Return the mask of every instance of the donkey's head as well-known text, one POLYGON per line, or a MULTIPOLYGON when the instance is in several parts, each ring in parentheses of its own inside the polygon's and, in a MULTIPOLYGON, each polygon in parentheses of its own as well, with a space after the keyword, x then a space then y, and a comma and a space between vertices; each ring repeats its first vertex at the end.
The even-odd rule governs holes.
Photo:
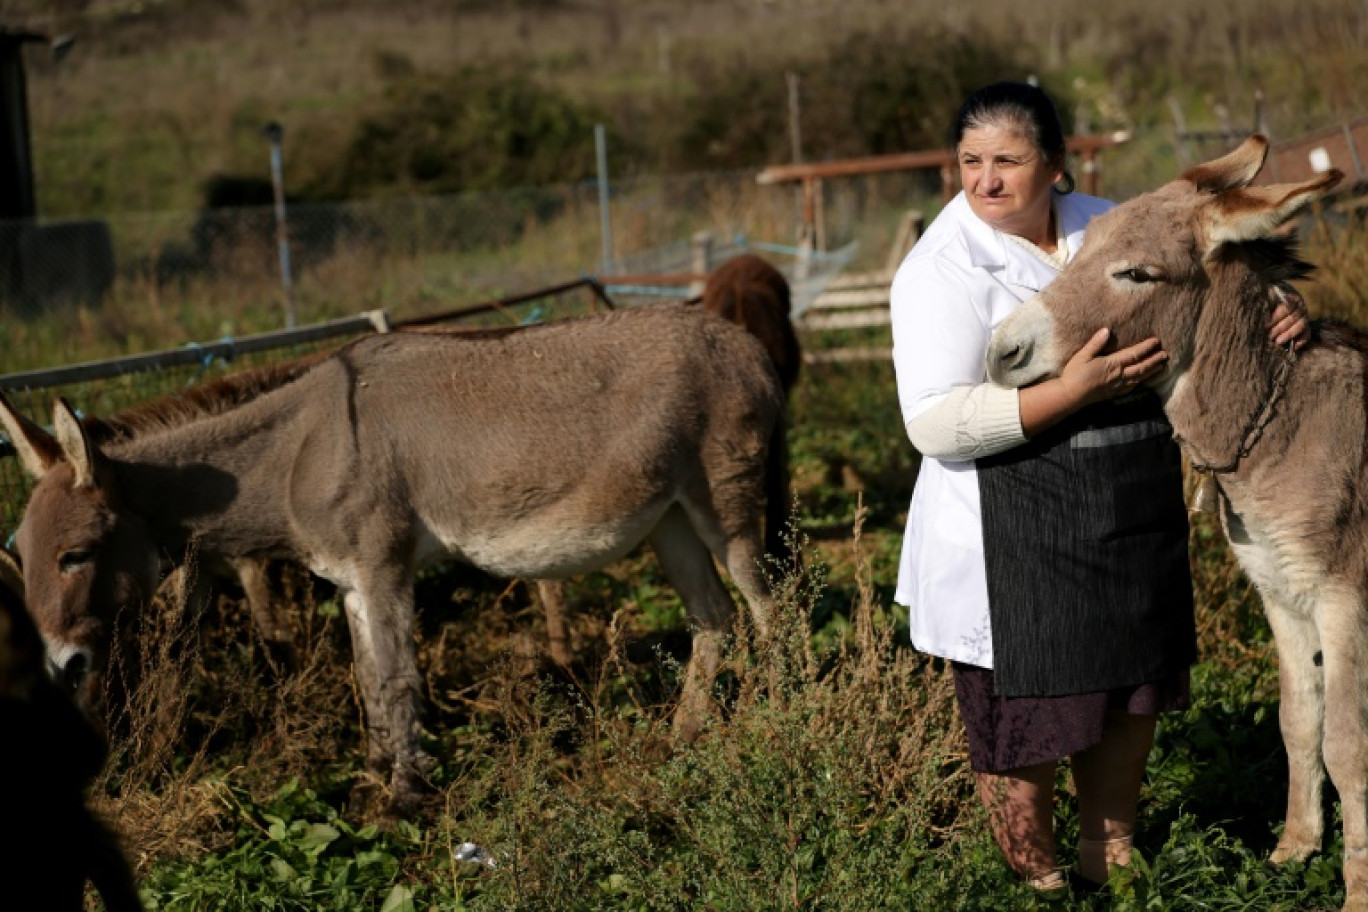
POLYGON ((159 552, 144 521, 121 507, 108 463, 65 401, 59 400, 54 410, 54 432, 50 434, 18 413, 0 395, 0 419, 26 470, 37 480, 16 536, 29 609, 46 645, 48 670, 97 724, 116 622, 122 610, 139 610, 155 592, 160 570, 159 552))
MULTIPOLYGON (((1305 184, 1250 187, 1267 154, 1267 140, 1255 134, 1227 156, 1190 169, 1174 182, 1121 205, 1090 223, 1081 252, 1046 290, 1023 304, 995 330, 989 349, 987 368, 991 380, 1005 386, 1023 386, 1058 373, 1099 327, 1110 328, 1115 346, 1125 347, 1155 335, 1170 356, 1167 369, 1148 382, 1166 396, 1197 355, 1204 315, 1215 301, 1236 306, 1256 299, 1266 305, 1268 284, 1282 278, 1295 277, 1304 265, 1296 261, 1278 230, 1300 210, 1332 188, 1343 175, 1333 170, 1305 184)), ((1239 315, 1227 309, 1212 319, 1232 322, 1207 331, 1248 334, 1262 333, 1271 305, 1239 315)))

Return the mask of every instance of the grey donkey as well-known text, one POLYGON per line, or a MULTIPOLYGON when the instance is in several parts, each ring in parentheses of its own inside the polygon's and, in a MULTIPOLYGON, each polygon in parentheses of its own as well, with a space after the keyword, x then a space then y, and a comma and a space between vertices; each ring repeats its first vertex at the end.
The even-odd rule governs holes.
POLYGON ((721 562, 745 599, 757 632, 766 633, 772 604, 761 564, 770 459, 782 451, 783 392, 764 348, 740 327, 699 309, 660 305, 524 328, 461 334, 393 334, 364 338, 322 360, 293 381, 227 411, 101 445, 94 442, 66 403, 58 401, 50 435, 0 401, 0 418, 36 483, 17 535, 31 607, 54 667, 86 707, 97 705, 119 611, 135 614, 154 592, 163 555, 193 553, 217 562, 284 556, 335 583, 344 595, 365 719, 368 769, 390 782, 390 813, 408 813, 420 792, 425 759, 418 745, 413 577, 425 563, 452 557, 500 576, 545 579, 595 570, 648 540, 687 607, 695 636, 674 726, 682 738, 694 737, 705 721, 723 640, 731 628, 734 606, 713 561, 721 562))

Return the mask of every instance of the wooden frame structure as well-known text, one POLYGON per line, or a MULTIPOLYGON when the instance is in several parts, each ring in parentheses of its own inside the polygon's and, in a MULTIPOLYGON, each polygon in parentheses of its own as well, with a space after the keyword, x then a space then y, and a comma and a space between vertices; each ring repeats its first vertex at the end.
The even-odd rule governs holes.
MULTIPOLYGON (((760 172, 756 181, 762 185, 801 182, 803 194, 803 233, 820 250, 825 248, 825 232, 823 223, 822 182, 827 179, 903 171, 936 169, 940 172, 943 200, 948 202, 956 192, 957 174, 955 153, 949 148, 820 162, 770 166, 760 172)), ((1079 135, 1066 139, 1067 150, 1082 157, 1082 190, 1096 196, 1100 188, 1100 170, 1097 160, 1099 151, 1127 142, 1131 136, 1126 130, 1112 133, 1079 135)))

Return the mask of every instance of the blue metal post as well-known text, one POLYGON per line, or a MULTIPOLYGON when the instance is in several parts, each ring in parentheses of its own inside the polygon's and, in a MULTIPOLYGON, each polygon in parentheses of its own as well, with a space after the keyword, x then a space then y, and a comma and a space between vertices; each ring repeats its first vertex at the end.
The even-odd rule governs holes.
POLYGON ((599 202, 601 223, 602 247, 602 261, 600 267, 602 274, 610 274, 613 268, 614 252, 609 206, 609 194, 606 140, 606 131, 602 123, 595 125, 594 131, 596 148, 599 202))
POLYGON ((270 158, 274 195, 275 216, 282 287, 286 311, 286 327, 292 329, 296 326, 295 304, 293 296, 289 244, 283 183, 283 160, 282 151, 283 127, 273 120, 265 128, 265 134, 271 146, 270 158))

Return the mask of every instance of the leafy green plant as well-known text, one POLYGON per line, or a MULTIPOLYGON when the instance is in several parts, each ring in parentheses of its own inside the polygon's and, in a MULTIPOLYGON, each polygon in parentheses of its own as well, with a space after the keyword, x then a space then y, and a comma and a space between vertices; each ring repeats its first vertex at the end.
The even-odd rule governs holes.
POLYGON ((295 910, 384 910, 390 912, 415 909, 413 889, 401 883, 404 857, 421 848, 421 833, 409 823, 383 833, 375 825, 355 826, 311 790, 291 780, 265 803, 258 805, 247 794, 225 782, 217 786, 220 799, 232 809, 238 825, 229 851, 192 862, 173 862, 158 869, 144 883, 142 891, 148 910, 295 910))

